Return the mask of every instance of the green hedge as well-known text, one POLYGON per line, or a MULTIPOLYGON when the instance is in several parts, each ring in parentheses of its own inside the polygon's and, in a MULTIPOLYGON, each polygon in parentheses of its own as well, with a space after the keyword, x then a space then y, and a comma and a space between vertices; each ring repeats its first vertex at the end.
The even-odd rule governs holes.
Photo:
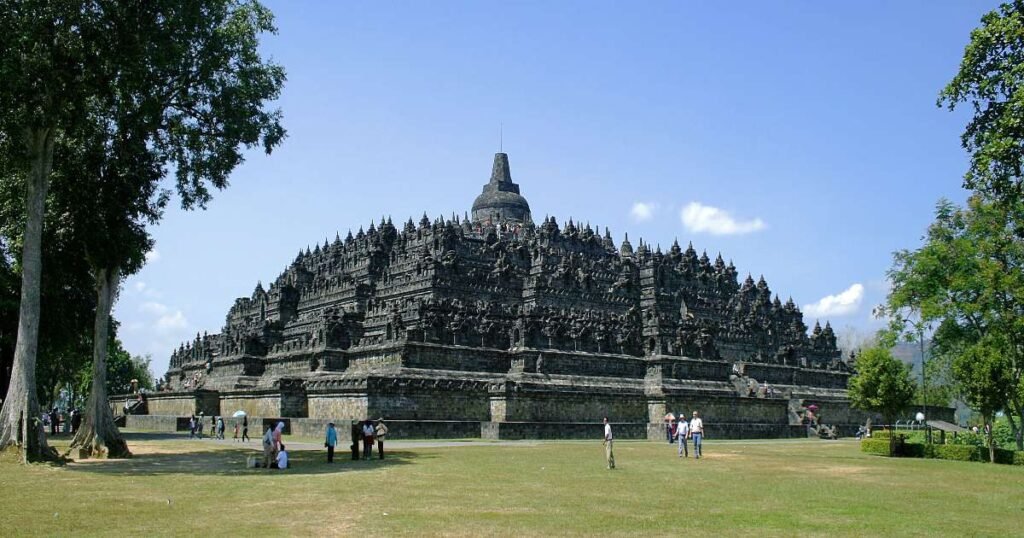
POLYGON ((861 440, 861 451, 870 454, 885 456, 889 455, 889 439, 881 439, 869 438, 861 440))
POLYGON ((949 444, 945 445, 933 445, 933 458, 958 461, 984 461, 980 452, 977 447, 969 445, 956 445, 949 444))
MULTIPOLYGON (((987 448, 967 445, 948 444, 944 445, 902 442, 896 444, 896 457, 904 457, 938 459, 957 461, 966 461, 989 462, 989 453, 987 448)), ((882 439, 872 438, 861 440, 861 451, 868 454, 889 456, 889 439, 882 439)), ((996 448, 996 462, 1001 464, 1024 465, 1024 451, 1021 452, 996 448)))

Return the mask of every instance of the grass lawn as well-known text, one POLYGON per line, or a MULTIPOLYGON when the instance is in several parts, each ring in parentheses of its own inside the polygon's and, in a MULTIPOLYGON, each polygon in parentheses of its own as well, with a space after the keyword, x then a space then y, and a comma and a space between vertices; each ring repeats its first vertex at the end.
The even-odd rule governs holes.
POLYGON ((74 463, 61 467, 0 462, 0 527, 5 535, 264 535, 593 535, 597 534, 811 536, 862 535, 965 535, 1024 536, 1024 467, 932 460, 891 459, 860 454, 854 441, 708 441, 704 460, 679 459, 667 443, 619 441, 616 445, 617 470, 606 471, 600 442, 553 442, 514 444, 473 443, 452 447, 404 447, 395 442, 385 461, 353 462, 343 452, 332 466, 324 463, 324 451, 291 451, 294 468, 284 471, 244 469, 245 456, 256 452, 209 441, 187 441, 177 437, 135 434, 129 437, 134 459, 74 463))

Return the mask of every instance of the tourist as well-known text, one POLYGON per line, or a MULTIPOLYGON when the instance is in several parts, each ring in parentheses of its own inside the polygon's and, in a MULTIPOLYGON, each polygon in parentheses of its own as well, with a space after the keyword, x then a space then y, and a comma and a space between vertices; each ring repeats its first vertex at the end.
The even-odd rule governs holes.
POLYGON ((240 428, 239 424, 236 421, 234 424, 233 439, 235 442, 239 442, 239 438, 240 428))
POLYGON ((199 416, 196 420, 196 434, 199 439, 202 439, 203 427, 204 412, 200 412, 199 416))
POLYGON ((214 439, 219 438, 219 430, 216 416, 211 416, 211 435, 214 439))
POLYGON ((702 456, 702 441, 704 432, 702 419, 699 417, 699 413, 697 411, 693 411, 693 417, 689 424, 690 434, 693 440, 695 459, 700 459, 702 456))
POLYGON ((360 453, 359 442, 362 436, 362 431, 358 422, 353 421, 351 424, 350 433, 351 445, 350 445, 352 460, 356 461, 360 459, 360 453))
POLYGON ((284 426, 284 422, 279 422, 273 432, 273 443, 275 452, 279 452, 282 448, 283 444, 282 441, 282 437, 284 426))
POLYGON ((76 409, 72 409, 71 422, 71 433, 73 434, 77 433, 80 427, 82 419, 82 412, 76 409))
POLYGON ((262 440, 263 444, 264 457, 263 466, 265 468, 270 468, 272 460, 274 462, 274 449, 273 430, 268 426, 262 440))
POLYGON ((248 431, 248 419, 247 415, 243 417, 241 442, 245 442, 249 440, 248 431))
POLYGON ((363 449, 363 460, 369 460, 372 456, 372 451, 375 431, 371 420, 365 420, 362 427, 363 449))
POLYGON ((60 416, 57 408, 55 407, 51 409, 50 417, 50 421, 51 435, 55 435, 59 432, 60 416))
POLYGON ((680 419, 677 426, 678 446, 678 457, 688 457, 688 441, 687 441, 690 431, 689 423, 680 415, 680 419))
POLYGON ((607 467, 610 470, 615 468, 615 462, 613 452, 613 438, 611 426, 606 416, 603 420, 604 426, 604 435, 603 444, 605 448, 607 467))
POLYGON ((195 438, 196 426, 196 419, 195 415, 192 415, 189 420, 189 439, 195 438))
POLYGON ((276 468, 282 470, 288 468, 288 455, 284 445, 282 443, 278 452, 276 456, 276 468))
POLYGON ((219 440, 225 440, 225 424, 222 417, 217 417, 216 422, 217 432, 219 440))
POLYGON ((334 422, 329 422, 326 431, 325 446, 327 450, 327 463, 333 463, 335 449, 338 440, 334 422))
POLYGON ((384 440, 388 432, 388 428, 384 423, 383 417, 378 419, 375 429, 375 435, 377 442, 378 453, 379 459, 384 459, 384 453, 383 449, 384 445, 384 440))
POLYGON ((668 443, 671 444, 673 443, 673 432, 674 428, 673 419, 666 419, 666 435, 668 443))

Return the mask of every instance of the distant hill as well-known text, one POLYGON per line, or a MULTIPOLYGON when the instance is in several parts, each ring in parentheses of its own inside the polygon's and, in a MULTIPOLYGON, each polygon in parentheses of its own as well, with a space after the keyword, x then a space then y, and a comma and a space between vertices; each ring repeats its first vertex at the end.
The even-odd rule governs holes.
MULTIPOLYGON (((913 373, 920 376, 921 356, 920 344, 917 342, 907 343, 909 342, 900 342, 892 350, 892 354, 898 359, 905 363, 910 365, 913 373)), ((927 351, 930 341, 925 341, 925 347, 927 351)))

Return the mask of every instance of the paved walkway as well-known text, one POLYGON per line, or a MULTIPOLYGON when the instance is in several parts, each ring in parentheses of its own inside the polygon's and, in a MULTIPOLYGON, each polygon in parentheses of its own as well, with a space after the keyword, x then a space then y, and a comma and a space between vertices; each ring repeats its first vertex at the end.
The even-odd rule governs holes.
MULTIPOLYGON (((437 448, 478 446, 537 446, 541 441, 531 440, 515 441, 467 440, 462 441, 442 440, 395 440, 386 442, 385 447, 404 448, 437 448)), ((188 434, 180 433, 146 432, 123 432, 127 440, 150 440, 154 441, 165 440, 189 441, 211 443, 226 446, 238 446, 258 451, 262 451, 261 441, 262 435, 243 443, 227 436, 224 440, 213 439, 206 435, 201 439, 189 439, 188 434)), ((290 439, 285 435, 284 444, 291 450, 323 450, 323 443, 314 441, 308 438, 300 438, 290 439)))

